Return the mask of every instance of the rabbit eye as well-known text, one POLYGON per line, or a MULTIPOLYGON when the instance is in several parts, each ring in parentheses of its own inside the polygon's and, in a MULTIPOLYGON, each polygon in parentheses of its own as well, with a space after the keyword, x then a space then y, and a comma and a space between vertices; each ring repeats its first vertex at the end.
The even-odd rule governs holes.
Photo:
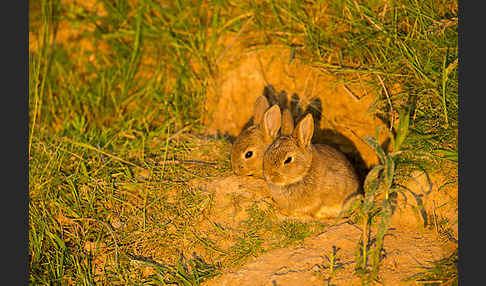
POLYGON ((284 162, 284 164, 288 164, 288 163, 292 162, 292 157, 287 157, 284 162))
POLYGON ((253 151, 249 151, 245 153, 245 158, 247 158, 247 159, 252 157, 253 155, 253 151))

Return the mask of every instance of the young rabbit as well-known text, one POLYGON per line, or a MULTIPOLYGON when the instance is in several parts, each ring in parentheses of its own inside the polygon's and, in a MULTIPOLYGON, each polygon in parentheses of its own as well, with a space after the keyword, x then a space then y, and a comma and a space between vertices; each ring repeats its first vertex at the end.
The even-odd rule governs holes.
MULTIPOLYGON (((319 144, 311 145, 311 140, 314 130, 314 122, 311 114, 307 114, 296 126, 295 129, 288 127, 289 123, 283 124, 280 136, 268 147, 263 157, 263 175, 269 187, 272 197, 284 215, 317 219, 338 217, 349 204, 360 189, 358 177, 352 166, 343 154, 330 146, 319 144)), ((281 124, 281 116, 278 107, 266 113, 263 119, 263 126, 270 136, 275 136, 281 124)))
MULTIPOLYGON (((276 110, 280 114, 280 109, 277 104, 268 109, 269 103, 265 96, 259 96, 255 102, 254 111, 253 125, 242 131, 238 136, 232 146, 231 155, 231 163, 234 173, 241 176, 250 175, 257 177, 263 178, 263 155, 266 149, 272 142, 277 135, 278 130, 266 130, 262 122, 264 115, 272 109, 272 113, 276 110)), ((291 113, 288 109, 284 109, 282 117, 283 116, 284 125, 288 124, 292 124, 292 126, 287 128, 293 128, 293 121, 291 113)))

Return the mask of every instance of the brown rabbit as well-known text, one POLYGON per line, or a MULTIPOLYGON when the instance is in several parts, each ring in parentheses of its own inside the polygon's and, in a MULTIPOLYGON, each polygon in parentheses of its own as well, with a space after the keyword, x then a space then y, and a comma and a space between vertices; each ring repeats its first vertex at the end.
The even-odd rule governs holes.
MULTIPOLYGON (((272 142, 277 135, 270 132, 278 132, 278 130, 267 131, 262 124, 262 120, 266 111, 275 110, 277 109, 280 116, 280 109, 277 104, 269 108, 269 103, 265 96, 259 96, 255 103, 254 110, 253 125, 242 131, 238 136, 232 146, 231 155, 231 162, 234 173, 241 176, 250 175, 257 177, 263 178, 263 155, 266 149, 272 142)), ((289 125, 287 128, 293 129, 293 121, 291 113, 288 109, 284 109, 282 117, 283 115, 284 126, 289 125)))
MULTIPOLYGON (((330 218, 337 218, 352 200, 355 195, 359 196, 359 180, 354 168, 342 153, 329 146, 321 144, 310 144, 314 130, 314 122, 311 114, 307 114, 297 125, 295 129, 282 126, 281 134, 267 149, 263 157, 263 173, 270 190, 273 199, 284 214, 299 217, 310 217, 315 219, 330 218)), ((266 113, 263 119, 263 127, 271 135, 275 135, 281 124, 280 110, 276 108, 266 113)))

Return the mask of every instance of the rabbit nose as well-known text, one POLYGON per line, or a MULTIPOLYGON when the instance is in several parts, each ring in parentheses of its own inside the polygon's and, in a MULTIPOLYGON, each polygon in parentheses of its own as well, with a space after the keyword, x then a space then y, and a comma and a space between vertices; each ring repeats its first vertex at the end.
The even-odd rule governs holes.
POLYGON ((237 175, 241 175, 243 171, 243 166, 237 166, 234 170, 234 171, 236 174, 237 175))
POLYGON ((274 182, 278 181, 280 177, 278 173, 274 172, 271 172, 267 174, 267 176, 269 180, 269 181, 274 182))
POLYGON ((266 178, 266 179, 270 180, 274 177, 273 176, 272 172, 266 171, 264 169, 263 174, 264 178, 266 178))

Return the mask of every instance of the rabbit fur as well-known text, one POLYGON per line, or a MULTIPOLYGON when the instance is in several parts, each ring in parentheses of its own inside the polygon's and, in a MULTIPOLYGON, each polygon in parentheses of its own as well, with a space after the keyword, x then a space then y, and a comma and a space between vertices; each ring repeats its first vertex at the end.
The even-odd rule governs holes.
MULTIPOLYGON (((262 123, 263 117, 266 111, 269 111, 269 103, 265 96, 259 96, 255 102, 253 120, 253 124, 241 132, 233 143, 231 151, 231 165, 233 170, 236 175, 245 176, 251 176, 263 178, 263 155, 266 149, 272 142, 277 135, 270 132, 278 132, 278 130, 266 130, 262 123)), ((293 121, 292 116, 289 110, 285 108, 282 115, 283 121, 284 122, 282 128, 286 128, 293 129, 293 121)), ((280 109, 276 104, 272 108, 277 108, 280 115, 280 109)))
POLYGON ((302 118, 293 129, 293 123, 281 122, 282 118, 278 106, 273 106, 264 115, 262 119, 263 130, 267 132, 266 136, 276 138, 267 148, 263 157, 263 176, 269 187, 273 199, 283 214, 291 216, 308 217, 315 219, 330 218, 337 218, 359 194, 360 187, 358 177, 353 167, 344 154, 330 146, 322 144, 310 144, 314 130, 314 121, 312 115, 308 114, 302 118), (278 131, 281 127, 281 134, 277 137, 278 131))

